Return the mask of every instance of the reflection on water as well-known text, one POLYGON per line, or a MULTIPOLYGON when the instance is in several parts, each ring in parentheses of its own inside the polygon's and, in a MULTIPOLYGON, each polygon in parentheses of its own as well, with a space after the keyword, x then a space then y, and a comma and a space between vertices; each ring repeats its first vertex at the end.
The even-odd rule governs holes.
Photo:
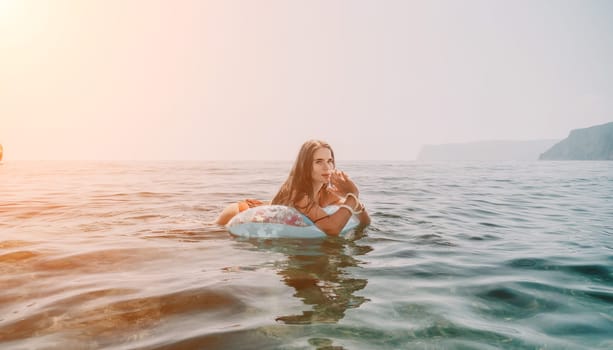
MULTIPOLYGON (((366 279, 355 278, 351 268, 359 268, 361 263, 356 257, 370 252, 372 248, 366 245, 360 245, 354 240, 330 237, 322 240, 316 239, 294 240, 277 240, 273 243, 269 240, 249 240, 259 250, 271 250, 282 253, 288 258, 276 265, 276 271, 281 277, 283 282, 295 290, 294 296, 301 300, 309 308, 300 314, 284 315, 278 316, 276 320, 283 323, 288 324, 335 323, 341 320, 348 309, 357 308, 369 299, 354 294, 368 285, 366 279)), ((362 236, 362 232, 357 232, 356 237, 362 236)))
POLYGON ((231 237, 223 228, 208 224, 227 203, 246 196, 271 198, 291 163, 205 163, 33 162, 2 164, 0 172, 0 349, 353 349, 612 349, 613 304, 611 200, 613 193, 613 162, 546 162, 465 164, 357 163, 345 168, 355 176, 373 217, 373 225, 347 239, 295 240, 247 240, 231 237))

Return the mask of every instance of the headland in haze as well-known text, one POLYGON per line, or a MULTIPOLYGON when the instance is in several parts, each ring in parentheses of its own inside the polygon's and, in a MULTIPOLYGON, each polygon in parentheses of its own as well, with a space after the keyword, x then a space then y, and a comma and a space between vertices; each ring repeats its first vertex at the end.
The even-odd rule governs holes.
POLYGON ((424 145, 419 152, 417 159, 419 161, 506 161, 537 160, 540 154, 559 141, 548 139, 546 140, 512 141, 508 140, 488 141, 484 141, 464 143, 456 143, 432 145, 424 145))
POLYGON ((549 139, 521 141, 504 140, 426 145, 422 147, 417 157, 417 161, 518 161, 541 160, 613 160, 613 122, 579 129, 572 130, 567 138, 560 140, 549 139))
POLYGON ((539 160, 613 160, 613 122, 608 123, 585 128, 572 130, 568 137, 557 143, 540 155, 539 160))

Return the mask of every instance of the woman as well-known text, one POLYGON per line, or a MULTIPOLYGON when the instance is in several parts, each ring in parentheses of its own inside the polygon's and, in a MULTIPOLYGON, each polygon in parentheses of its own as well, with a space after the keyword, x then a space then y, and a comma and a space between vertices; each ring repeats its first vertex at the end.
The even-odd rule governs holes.
MULTIPOLYGON (((323 141, 311 140, 303 144, 288 177, 270 204, 294 207, 310 219, 321 230, 329 235, 338 235, 353 214, 357 213, 360 223, 367 226, 370 222, 370 217, 359 199, 359 192, 357 187, 345 173, 335 168, 334 153, 330 145, 323 141), (342 206, 335 213, 328 215, 322 208, 334 204, 342 206)), ((256 200, 247 200, 229 206, 221 213, 216 222, 218 224, 224 225, 236 214, 248 208, 264 204, 256 200)))

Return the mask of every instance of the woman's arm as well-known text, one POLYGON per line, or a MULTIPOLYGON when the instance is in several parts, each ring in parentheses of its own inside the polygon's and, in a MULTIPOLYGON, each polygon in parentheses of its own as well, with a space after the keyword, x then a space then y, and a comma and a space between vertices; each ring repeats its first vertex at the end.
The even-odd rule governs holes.
POLYGON ((370 224, 371 222, 370 216, 369 215, 364 205, 362 203, 361 206, 362 211, 358 214, 358 218, 360 222, 360 224, 365 226, 370 224))
POLYGON ((331 195, 336 197, 341 204, 344 204, 348 198, 353 198, 358 203, 354 206, 352 201, 351 206, 358 214, 358 218, 361 225, 370 225, 371 220, 363 204, 359 200, 359 189, 346 173, 336 169, 331 179, 332 186, 328 186, 328 191, 331 195))
MULTIPOLYGON (((331 215, 329 215, 317 204, 312 205, 308 210, 304 210, 307 208, 308 200, 306 196, 297 205, 297 209, 312 220, 316 226, 326 234, 335 236, 339 234, 345 226, 353 214, 348 208, 343 207, 339 208, 336 212, 331 215)), ((349 197, 345 200, 344 204, 354 209, 358 205, 358 201, 353 197, 349 197)), ((366 215, 369 221, 368 214, 364 214, 365 212, 359 214, 361 224, 369 224, 361 220, 362 215, 366 215)))

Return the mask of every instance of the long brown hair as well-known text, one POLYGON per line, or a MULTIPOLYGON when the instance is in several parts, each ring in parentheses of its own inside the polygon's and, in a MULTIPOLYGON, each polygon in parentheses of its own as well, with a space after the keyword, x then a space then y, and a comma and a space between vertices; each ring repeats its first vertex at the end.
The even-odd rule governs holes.
POLYGON ((297 202, 301 200, 305 195, 309 198, 309 203, 306 208, 307 210, 314 204, 315 200, 313 196, 313 182, 312 175, 314 156, 315 151, 321 148, 326 148, 330 150, 333 163, 335 164, 334 152, 331 147, 327 142, 319 140, 309 140, 304 143, 301 148, 295 161, 288 177, 272 200, 271 204, 277 204, 295 207, 297 202))

